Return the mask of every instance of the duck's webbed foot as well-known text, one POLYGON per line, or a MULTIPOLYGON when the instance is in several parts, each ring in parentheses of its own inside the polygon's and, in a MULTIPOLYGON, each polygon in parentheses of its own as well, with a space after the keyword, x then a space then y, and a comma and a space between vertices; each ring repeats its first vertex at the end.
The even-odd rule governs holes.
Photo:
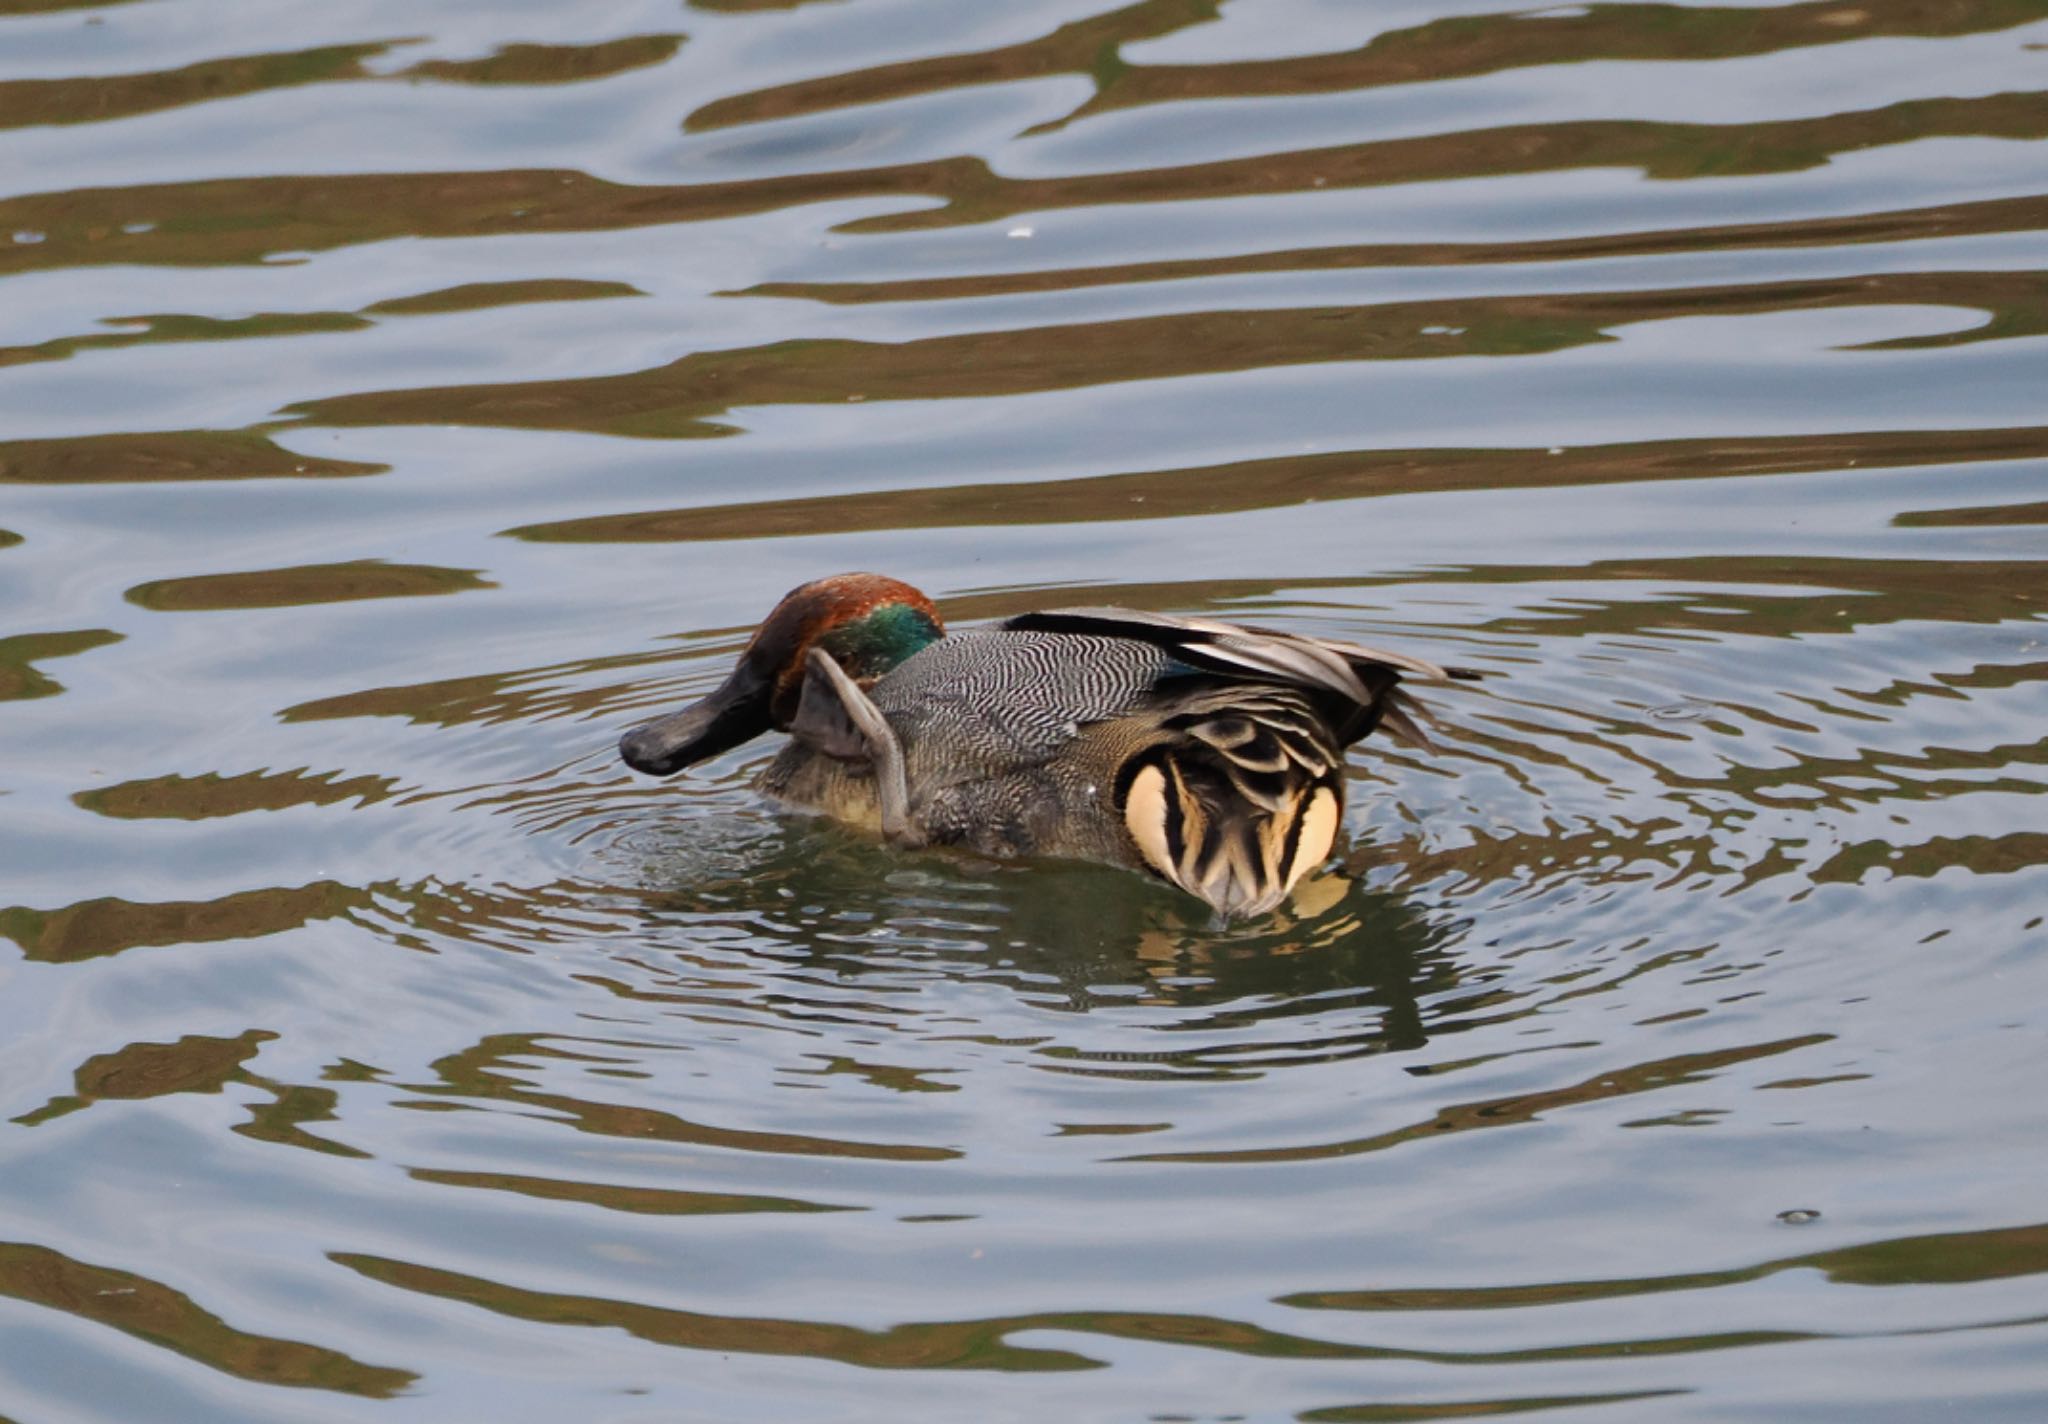
POLYGON ((876 705, 827 652, 813 646, 806 655, 806 674, 798 709, 790 728, 791 735, 820 753, 842 761, 865 762, 871 767, 876 788, 882 834, 893 843, 909 846, 923 846, 929 838, 911 816, 903 750, 898 737, 876 705))

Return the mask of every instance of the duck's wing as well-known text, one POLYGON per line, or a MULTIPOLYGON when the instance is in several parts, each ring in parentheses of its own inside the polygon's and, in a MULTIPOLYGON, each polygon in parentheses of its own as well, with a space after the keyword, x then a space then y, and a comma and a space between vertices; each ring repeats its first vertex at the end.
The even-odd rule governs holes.
POLYGON ((1331 726, 1345 745, 1381 726, 1402 742, 1428 749, 1431 744, 1415 720, 1418 704, 1396 686, 1406 675, 1437 681, 1478 677, 1468 669, 1449 669, 1416 656, 1358 644, 1212 620, 1104 606, 1045 610, 1011 618, 1003 626, 1014 629, 1125 638, 1152 644, 1187 666, 1224 675, 1295 686, 1335 699, 1356 709, 1353 715, 1334 714, 1331 726))
POLYGON ((1006 621, 1005 627, 1128 637, 1214 661, 1223 670, 1235 668, 1292 681, 1318 682, 1338 691, 1352 692, 1353 665, 1364 663, 1438 680, 1477 676, 1466 669, 1449 669, 1415 656, 1359 644, 1201 618, 1176 616, 1110 606, 1053 609, 1024 614, 1006 621))

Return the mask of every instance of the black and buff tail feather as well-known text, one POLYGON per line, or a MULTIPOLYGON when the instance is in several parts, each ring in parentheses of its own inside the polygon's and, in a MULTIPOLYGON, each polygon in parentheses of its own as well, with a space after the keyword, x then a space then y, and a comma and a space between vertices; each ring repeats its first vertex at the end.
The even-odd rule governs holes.
POLYGON ((1272 910, 1333 848, 1344 805, 1343 749, 1380 728, 1405 745, 1433 749, 1418 720, 1421 708, 1399 685, 1405 675, 1437 679, 1471 676, 1405 654, 1260 628, 1110 608, 1076 608, 1024 615, 1008 627, 1134 639, 1159 647, 1191 675, 1161 684, 1157 740, 1128 764, 1119 783, 1126 827, 1146 864, 1159 876, 1208 902, 1229 919, 1272 910))
POLYGON ((1331 850, 1342 814, 1342 751, 1316 716, 1305 695, 1290 687, 1214 689, 1192 708, 1184 704, 1161 723, 1158 744, 1134 761, 1123 801, 1125 824, 1147 865, 1161 877, 1208 902, 1227 918, 1254 915, 1275 907, 1331 850))

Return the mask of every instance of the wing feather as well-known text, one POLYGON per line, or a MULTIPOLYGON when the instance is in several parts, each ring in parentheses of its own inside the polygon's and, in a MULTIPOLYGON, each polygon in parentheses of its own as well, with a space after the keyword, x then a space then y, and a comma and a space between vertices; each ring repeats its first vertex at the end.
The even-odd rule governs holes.
POLYGON ((1135 638, 1200 658, 1207 657, 1279 678, 1356 694, 1363 692, 1355 666, 1381 667, 1435 680, 1471 677, 1466 669, 1451 670, 1419 657, 1342 640, 1314 637, 1196 617, 1184 617, 1110 606, 1086 606, 1038 611, 1012 618, 1005 626, 1135 638))

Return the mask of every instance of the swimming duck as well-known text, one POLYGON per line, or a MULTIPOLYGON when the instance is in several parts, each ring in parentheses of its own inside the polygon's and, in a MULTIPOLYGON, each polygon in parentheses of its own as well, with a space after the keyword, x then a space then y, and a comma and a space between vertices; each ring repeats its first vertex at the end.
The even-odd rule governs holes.
POLYGON ((1207 902, 1227 920, 1269 912, 1331 852, 1344 808, 1344 749, 1381 726, 1400 741, 1427 748, 1401 677, 1464 677, 1417 658, 1333 640, 1114 607, 1074 607, 1023 614, 987 628, 947 635, 934 604, 913 586, 876 574, 850 573, 812 581, 786 595, 754 635, 725 684, 691 707, 625 733, 619 750, 633 770, 662 777, 777 728, 792 737, 756 783, 771 796, 876 830, 899 845, 953 844, 998 857, 1042 855, 1106 862, 1153 875, 1207 902))

